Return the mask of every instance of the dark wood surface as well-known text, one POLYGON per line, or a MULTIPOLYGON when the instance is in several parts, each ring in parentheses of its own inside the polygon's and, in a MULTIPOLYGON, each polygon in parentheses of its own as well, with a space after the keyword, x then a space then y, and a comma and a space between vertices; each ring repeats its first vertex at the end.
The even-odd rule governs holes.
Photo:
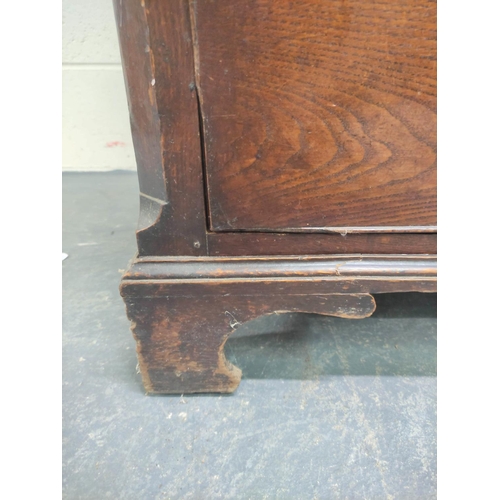
POLYGON ((437 234, 349 234, 345 235, 335 234, 248 233, 212 233, 208 234, 208 247, 209 255, 216 256, 261 255, 312 255, 365 253, 370 254, 437 254, 437 234))
POLYGON ((286 312, 307 312, 355 319, 370 316, 376 308, 372 293, 403 291, 417 291, 432 292, 436 291, 436 259, 429 257, 372 257, 347 256, 342 258, 321 257, 297 258, 139 258, 134 261, 122 280, 121 291, 136 340, 140 367, 146 391, 154 393, 231 392, 237 387, 241 377, 241 371, 226 361, 224 354, 224 344, 234 329, 245 322, 266 314, 286 312))
POLYGON ((197 95, 194 80, 193 52, 188 2, 182 0, 142 1, 132 0, 114 0, 116 18, 127 87, 131 124, 139 176, 141 196, 141 210, 137 235, 139 254, 206 255, 206 218, 197 95))
POLYGON ((375 3, 365 0, 310 0, 305 2, 282 0, 191 0, 198 90, 202 114, 211 229, 218 231, 264 229, 350 227, 397 227, 412 231, 410 226, 426 226, 433 229, 436 221, 436 3, 428 0, 381 0, 375 3))
MULTIPOLYGON (((394 172, 394 163, 400 157, 394 154, 388 162, 353 175, 351 181, 338 183, 337 173, 332 179, 323 174, 331 168, 337 169, 337 163, 318 170, 278 168, 285 178, 291 174, 295 180, 286 189, 286 196, 282 197, 282 184, 273 182, 274 171, 268 163, 256 163, 252 169, 230 173, 231 181, 217 197, 220 202, 232 197, 237 210, 250 211, 250 217, 265 218, 265 226, 273 226, 281 209, 274 204, 274 193, 282 201, 290 195, 291 204, 286 209, 290 217, 310 213, 311 203, 315 204, 314 213, 326 216, 341 205, 349 219, 345 225, 332 227, 323 219, 301 227, 262 228, 265 232, 243 232, 219 225, 216 232, 210 230, 210 217, 202 157, 203 146, 208 150, 213 141, 205 112, 204 134, 200 134, 200 115, 208 101, 203 91, 213 92, 208 74, 200 71, 202 56, 199 37, 210 28, 213 19, 199 31, 200 13, 204 9, 230 9, 230 2, 211 3, 205 0, 189 4, 188 0, 167 0, 163 2, 124 0, 115 4, 141 191, 141 208, 137 235, 139 255, 308 255, 353 253, 436 254, 436 234, 421 232, 430 228, 422 218, 412 226, 389 226, 384 212, 397 219, 408 210, 414 214, 415 201, 424 191, 407 204, 399 198, 414 196, 409 183, 420 182, 421 176, 396 182, 390 181, 384 195, 376 194, 378 187, 369 190, 376 195, 374 199, 358 198, 357 184, 365 179, 365 174, 383 177, 389 171, 394 172), (338 198, 337 186, 341 191, 348 187, 350 203, 362 203, 365 215, 338 198), (247 182, 250 171, 259 173, 260 182, 247 182), (374 226, 366 226, 365 217, 379 218, 374 226), (307 178, 307 185, 316 186, 310 191, 301 180, 303 173, 307 178), (233 182, 240 183, 235 193, 231 186, 233 182), (394 197, 390 192, 396 185, 398 193, 394 197), (273 184, 272 192, 261 184, 273 184), (324 193, 331 188, 334 199, 324 193), (302 199, 308 207, 303 211, 302 199), (299 234, 306 230, 314 234, 299 234), (254 203, 261 194, 266 196, 254 203)), ((412 34, 414 23, 431 26, 433 17, 432 4, 425 3, 415 11, 423 15, 417 21, 413 12, 394 32, 386 33, 389 38, 404 27, 412 34)), ((435 101, 425 93, 421 94, 416 108, 406 89, 403 101, 396 101, 418 121, 425 98, 428 104, 435 101)), ((298 28, 291 18, 306 9, 315 9, 321 3, 316 0, 283 17, 280 26, 291 29, 291 36, 282 38, 292 42, 298 28)), ((432 180, 425 203, 426 210, 435 213, 434 163, 430 168, 432 180)), ((365 92, 378 92, 381 107, 396 95, 372 87, 375 73, 370 73, 370 86, 365 92)), ((220 29, 229 29, 249 7, 243 7, 234 14, 221 20, 220 29)), ((249 25, 271 5, 265 2, 249 3, 257 9, 248 19, 249 25)), ((380 5, 387 5, 395 15, 413 4, 403 3, 399 11, 391 2, 383 2, 369 15, 380 16, 380 5)), ((291 71, 304 71, 307 65, 299 61, 278 77, 283 79, 291 71)), ((434 138, 434 112, 423 128, 434 138)), ((232 77, 228 72, 218 82, 222 93, 232 77)), ((303 16, 301 28, 307 32, 312 16, 303 16)), ((287 8, 285 2, 276 1, 272 5, 280 12, 287 8)), ((279 40, 278 33, 270 30, 261 43, 268 43, 273 32, 279 40)), ((345 56, 353 57, 358 53, 349 45, 345 56)), ((371 52, 363 55, 367 64, 374 64, 371 52)), ((388 28, 383 16, 373 25, 388 28)), ((362 164, 347 167, 345 171, 354 172, 362 164)), ((400 47, 395 53, 392 49, 387 57, 398 54, 405 49, 400 47)), ((407 131, 409 121, 396 125, 407 131)), ((316 92, 317 88, 305 85, 306 92, 316 92)), ((328 9, 336 9, 337 2, 328 2, 328 9)), ((407 50, 418 50, 412 40, 407 50)), ((228 100, 224 105, 232 106, 240 102, 228 100)), ((276 21, 273 13, 264 24, 276 21)), ((321 38, 309 48, 323 45, 321 38)), ((241 133, 241 140, 251 136, 245 131, 241 133)), ((240 88, 237 99, 246 99, 240 88)), ((214 94, 213 107, 221 100, 214 94)), ((382 110, 380 116, 387 118, 389 111, 382 110)), ((233 53, 227 42, 228 59, 233 53)), ((285 46, 279 44, 275 49, 285 51, 285 46)), ((433 57, 422 58, 433 65, 433 57)), ((314 115, 310 115, 312 125, 317 122, 314 115)), ((260 43, 254 35, 252 46, 260 43)), ((339 45, 331 42, 333 52, 339 45)), ((208 47, 207 57, 215 49, 208 47)), ((353 41, 355 32, 346 39, 353 41)))
MULTIPOLYGON (((437 254, 437 234, 392 234, 388 233, 374 234, 323 234, 265 233, 245 232, 225 233, 207 232, 205 237, 207 242, 205 255, 216 256, 234 256, 245 255, 249 256, 266 255, 315 255, 338 254, 437 254)), ((171 239, 168 234, 158 228, 158 232, 150 231, 146 237, 141 234, 139 240, 140 255, 153 255, 157 256, 172 255, 188 255, 173 250, 171 239)), ((162 218, 157 225, 161 224, 162 218)))
POLYGON ((139 254, 123 277, 121 289, 136 340, 142 376, 148 393, 229 392, 237 387, 242 373, 224 359, 224 343, 237 325, 262 315, 277 312, 308 312, 352 318, 367 317, 376 307, 371 293, 436 291, 436 257, 436 252, 435 215, 435 3, 415 0, 345 1, 312 0, 307 2, 277 0, 114 0, 125 74, 141 192, 141 206, 137 236, 139 254))
POLYGON ((302 295, 298 286, 294 294, 275 293, 277 282, 267 287, 269 295, 263 290, 257 295, 247 297, 244 288, 220 301, 219 295, 204 295, 202 285, 198 287, 195 301, 192 297, 176 296, 170 290, 167 295, 160 294, 155 297, 148 294, 148 284, 137 282, 123 286, 129 319, 133 322, 132 330, 136 339, 139 364, 145 388, 148 393, 233 392, 241 380, 241 370, 227 361, 224 354, 224 343, 237 326, 256 317, 278 311, 308 312, 348 318, 362 318, 371 315, 375 309, 374 298, 367 294, 323 294, 318 297, 306 290, 302 295), (137 298, 131 299, 127 293, 127 288, 142 288, 137 298))
POLYGON ((161 139, 160 122, 155 95, 151 83, 154 78, 152 64, 151 53, 145 49, 149 47, 148 20, 144 6, 134 0, 113 0, 121 52, 122 64, 125 80, 130 118, 130 122, 136 159, 138 167, 139 190, 158 204, 165 204, 167 200, 164 172, 161 154, 161 139))
POLYGON ((344 255, 339 257, 324 256, 318 257, 307 256, 301 257, 263 257, 259 258, 237 257, 221 257, 217 258, 197 257, 149 257, 137 258, 123 276, 123 280, 172 279, 204 279, 286 277, 319 277, 326 276, 353 277, 393 276, 421 277, 435 279, 437 271, 437 263, 435 257, 415 256, 382 256, 344 255))

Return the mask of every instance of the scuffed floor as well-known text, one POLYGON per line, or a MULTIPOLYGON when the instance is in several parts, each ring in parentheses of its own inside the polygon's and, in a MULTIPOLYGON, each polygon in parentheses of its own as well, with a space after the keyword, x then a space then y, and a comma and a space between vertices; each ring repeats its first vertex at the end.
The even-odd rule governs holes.
POLYGON ((135 251, 134 231, 138 213, 138 187, 135 173, 116 172, 63 175, 63 252, 70 254, 63 264, 63 498, 70 500, 85 499, 206 499, 349 499, 436 499, 436 294, 395 294, 375 296, 378 309, 370 319, 348 320, 310 315, 276 315, 260 318, 239 328, 227 343, 226 356, 243 370, 242 384, 232 396, 145 396, 136 367, 135 347, 118 290, 120 276, 135 251))

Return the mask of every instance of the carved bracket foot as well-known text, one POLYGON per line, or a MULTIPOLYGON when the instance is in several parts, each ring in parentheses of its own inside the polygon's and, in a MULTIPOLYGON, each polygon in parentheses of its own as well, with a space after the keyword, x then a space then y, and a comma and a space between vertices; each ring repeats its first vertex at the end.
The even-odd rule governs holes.
MULTIPOLYGON (((285 259, 269 261, 256 259, 242 267, 242 260, 206 259, 176 261, 137 259, 123 278, 121 289, 136 342, 139 362, 145 388, 148 393, 233 392, 241 380, 241 371, 226 360, 223 347, 231 333, 241 324, 263 315, 284 312, 303 312, 357 319, 370 316, 375 309, 375 302, 368 289, 380 290, 380 278, 373 284, 373 276, 362 276, 360 260, 310 259, 307 270, 303 268, 304 260, 298 261, 292 266, 285 259), (359 268, 356 277, 348 274, 355 262, 359 268)), ((435 282, 420 277, 412 281, 400 266, 404 276, 392 280, 393 287, 402 282, 408 290, 426 288, 421 291, 433 291, 435 282)), ((368 267, 373 275, 377 270, 368 267)))

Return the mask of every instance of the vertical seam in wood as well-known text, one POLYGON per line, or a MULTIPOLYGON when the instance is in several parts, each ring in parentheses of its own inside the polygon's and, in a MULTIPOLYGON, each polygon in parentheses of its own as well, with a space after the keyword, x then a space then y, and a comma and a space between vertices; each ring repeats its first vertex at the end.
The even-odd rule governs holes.
MULTIPOLYGON (((199 52, 198 39, 196 29, 196 23, 195 6, 196 0, 188 0, 190 25, 193 48, 194 74, 195 80, 194 82, 197 102, 199 129, 201 152, 201 158, 203 181, 203 188, 205 205, 206 225, 206 233, 211 230, 210 210, 210 206, 208 188, 208 180, 206 160, 207 157, 206 152, 205 135, 204 118, 202 104, 203 100, 201 92, 199 67, 200 69, 199 52)), ((206 234, 206 240, 207 254, 210 255, 208 234, 206 234)))

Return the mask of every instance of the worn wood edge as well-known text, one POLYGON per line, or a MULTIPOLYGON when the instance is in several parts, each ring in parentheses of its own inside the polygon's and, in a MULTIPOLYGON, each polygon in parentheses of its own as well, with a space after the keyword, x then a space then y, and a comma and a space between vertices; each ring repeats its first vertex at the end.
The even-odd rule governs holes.
POLYGON ((276 278, 266 279, 262 278, 217 280, 213 279, 185 280, 122 280, 120 287, 120 293, 125 300, 132 297, 137 298, 183 297, 194 298, 204 296, 235 296, 248 297, 273 294, 271 293, 303 296, 316 295, 327 295, 333 293, 368 293, 372 294, 414 292, 433 293, 437 292, 437 280, 433 278, 403 277, 341 277, 321 278, 276 278), (299 292, 296 288, 300 286, 303 290, 299 292), (246 287, 245 291, 240 290, 241 286, 246 287))
MULTIPOLYGON (((248 304, 242 317, 238 315, 241 322, 237 320, 229 312, 229 316, 234 322, 229 322, 229 330, 224 331, 226 327, 221 324, 221 342, 217 350, 217 362, 211 371, 208 366, 198 374, 198 381, 195 385, 185 384, 182 389, 178 389, 176 385, 167 386, 163 383, 157 384, 151 379, 148 358, 142 351, 141 336, 137 330, 138 326, 133 313, 135 301, 132 297, 125 301, 133 335, 137 343, 137 352, 138 362, 146 394, 209 393, 231 393, 235 391, 241 381, 242 371, 226 359, 224 350, 227 340, 239 326, 259 317, 290 312, 319 314, 325 316, 338 317, 348 319, 363 319, 372 315, 376 308, 375 298, 369 293, 333 293, 319 295, 317 301, 309 302, 302 300, 300 294, 290 294, 276 297, 280 303, 275 310, 270 309, 267 301, 262 302, 263 294, 255 302, 245 301, 241 304, 248 304), (217 375, 223 375, 223 384, 217 375)), ((141 296, 141 300, 155 299, 162 298, 157 296, 153 297, 141 296)), ((219 297, 213 297, 213 300, 219 301, 219 297)))
POLYGON ((136 233, 136 235, 139 250, 143 247, 143 240, 146 244, 147 250, 152 250, 148 244, 146 243, 153 238, 147 237, 153 233, 159 233, 161 230, 161 222, 164 217, 165 209, 167 202, 150 197, 140 192, 140 204, 139 217, 136 233))
POLYGON ((221 280, 254 278, 305 278, 328 277, 336 278, 351 277, 361 277, 382 278, 387 277, 426 278, 437 279, 437 258, 430 256, 357 256, 316 256, 289 258, 213 258, 161 259, 141 258, 134 260, 129 268, 123 276, 123 280, 195 280, 212 279, 221 280))
POLYGON ((215 233, 210 231, 207 235, 209 256, 249 256, 272 255, 288 256, 293 255, 343 255, 347 254, 394 255, 408 254, 433 255, 437 254, 437 233, 383 233, 379 232, 369 233, 299 233, 241 232, 235 233, 223 232, 215 233))
MULTIPOLYGON (((340 226, 338 227, 311 227, 271 228, 252 228, 238 229, 237 232, 246 233, 288 233, 297 234, 308 233, 320 234, 337 233, 343 235, 361 233, 413 233, 417 234, 424 233, 437 233, 437 226, 340 226)), ((235 233, 234 229, 231 228, 227 229, 215 229, 210 232, 217 233, 235 233)))
POLYGON ((432 260, 436 260, 436 254, 371 254, 348 253, 344 254, 290 255, 269 255, 247 256, 243 255, 237 256, 172 256, 168 255, 160 256, 153 255, 143 256, 136 255, 133 260, 139 262, 185 262, 222 261, 229 260, 233 262, 244 260, 255 261, 289 261, 287 260, 298 261, 324 259, 354 259, 363 258, 386 259, 395 259, 399 260, 414 259, 423 260, 427 259, 432 260))
POLYGON ((191 40, 186 31, 190 32, 189 8, 185 0, 167 0, 163 2, 127 0, 113 0, 127 94, 135 156, 137 161, 140 190, 140 211, 136 237, 140 254, 207 255, 206 219, 199 128, 198 105, 191 85, 194 80, 193 50, 191 40), (168 64, 164 63, 168 54, 168 64))
POLYGON ((141 194, 161 203, 167 202, 167 189, 162 162, 160 142, 161 133, 160 128, 160 120, 154 86, 154 61, 150 48, 150 37, 148 26, 146 2, 138 2, 134 0, 113 0, 114 11, 126 89, 134 151, 138 167, 138 176, 141 194))
MULTIPOLYGON (((328 294, 319 294, 317 295, 325 296, 329 298, 344 297, 348 296, 359 300, 358 308, 346 311, 336 310, 338 311, 313 312, 316 314, 333 317, 338 317, 346 319, 364 319, 371 316, 376 311, 376 302, 373 296, 368 293, 332 293, 328 294), (369 303, 368 306, 362 305, 363 299, 367 299, 369 303)), ((267 316, 273 314, 283 314, 291 311, 285 309, 283 310, 279 310, 261 315, 262 316, 267 316)), ((311 311, 306 308, 303 310, 292 312, 310 313, 311 311)), ((315 294, 306 294, 309 296, 313 296, 315 294)), ((297 294, 293 296, 301 296, 297 294)))
POLYGON ((172 214, 175 210, 169 202, 161 203, 157 200, 153 200, 148 197, 141 195, 140 202, 140 211, 138 228, 136 234, 139 256, 157 255, 163 253, 167 253, 174 256, 179 248, 186 254, 190 251, 193 255, 206 253, 206 242, 205 238, 198 238, 187 232, 183 231, 180 226, 172 224, 172 214))
POLYGON ((195 86, 195 72, 194 53, 189 6, 185 0, 166 0, 162 2, 146 0, 147 28, 151 41, 150 50, 153 63, 155 85, 154 88, 160 121, 162 163, 169 203, 163 211, 161 219, 158 223, 159 231, 153 237, 156 241, 144 241, 140 249, 141 254, 202 255, 207 255, 205 198, 199 115, 199 105, 195 86))
MULTIPOLYGON (((193 390, 186 389, 183 394, 210 393, 232 393, 237 389, 241 381, 242 375, 242 370, 238 367, 227 360, 224 349, 228 339, 234 331, 234 329, 226 338, 218 350, 218 365, 213 374, 220 374, 227 377, 228 382, 223 391, 220 387, 209 387, 208 390, 193 390)), ((148 364, 142 352, 142 342, 136 332, 137 324, 129 315, 130 329, 136 343, 136 350, 138 365, 146 395, 177 394, 181 392, 170 392, 163 390, 157 390, 154 385, 149 375, 148 364)), ((127 311, 128 316, 128 307, 126 307, 127 311)))
POLYGON ((144 388, 147 394, 154 392, 153 385, 149 376, 147 365, 144 358, 142 354, 142 344, 140 339, 136 333, 137 323, 129 314, 128 306, 127 308, 126 306, 127 316, 130 322, 130 330, 136 343, 136 351, 138 366, 142 379, 144 388))
POLYGON ((165 224, 165 210, 168 203, 167 185, 163 166, 161 146, 161 127, 154 83, 154 63, 148 26, 146 2, 122 1, 114 0, 115 19, 119 37, 119 42, 130 116, 130 123, 136 160, 138 167, 138 176, 140 191, 140 208, 136 236, 139 249, 145 246, 148 252, 158 250, 149 244, 154 237, 165 236, 162 228, 165 224), (133 43, 129 37, 134 37, 133 43))
MULTIPOLYGON (((220 391, 220 387, 214 387, 207 391, 192 391, 188 390, 184 391, 185 394, 213 392, 214 393, 231 393, 235 391, 241 382, 242 370, 227 360, 224 350, 226 343, 232 332, 226 338, 219 348, 218 353, 218 365, 214 373, 223 375, 227 377, 228 383, 224 391, 220 391)), ((149 375, 148 364, 142 352, 142 342, 136 331, 138 325, 131 315, 128 307, 126 307, 127 315, 130 322, 130 327, 133 337, 136 342, 136 350, 138 366, 141 376, 146 395, 158 395, 171 393, 163 390, 156 390, 154 385, 149 375)))

